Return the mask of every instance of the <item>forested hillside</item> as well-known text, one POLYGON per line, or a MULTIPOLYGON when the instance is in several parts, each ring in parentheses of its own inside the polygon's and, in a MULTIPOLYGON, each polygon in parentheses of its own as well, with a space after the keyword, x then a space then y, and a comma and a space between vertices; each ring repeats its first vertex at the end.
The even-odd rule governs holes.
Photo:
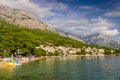
POLYGON ((78 48, 76 47, 89 46, 85 44, 76 40, 71 39, 67 37, 60 36, 60 35, 51 31, 45 31, 38 29, 33 29, 22 27, 16 26, 8 23, 2 20, 0 20, 0 46, 1 52, 4 51, 9 52, 10 54, 15 52, 18 48, 19 49, 23 52, 28 52, 29 49, 35 49, 36 46, 43 45, 58 46, 73 47, 78 48))

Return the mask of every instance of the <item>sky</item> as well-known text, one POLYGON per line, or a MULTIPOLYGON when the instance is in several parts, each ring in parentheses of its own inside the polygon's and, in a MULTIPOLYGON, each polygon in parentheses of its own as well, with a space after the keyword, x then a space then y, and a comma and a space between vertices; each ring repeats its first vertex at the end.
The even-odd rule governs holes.
POLYGON ((26 10, 36 15, 39 20, 42 21, 51 27, 59 31, 65 32, 65 33, 77 36, 84 36, 92 34, 99 33, 109 36, 116 39, 120 39, 120 7, 119 9, 120 4, 120 0, 0 0, 0 6, 8 6, 17 9, 21 9, 26 10))

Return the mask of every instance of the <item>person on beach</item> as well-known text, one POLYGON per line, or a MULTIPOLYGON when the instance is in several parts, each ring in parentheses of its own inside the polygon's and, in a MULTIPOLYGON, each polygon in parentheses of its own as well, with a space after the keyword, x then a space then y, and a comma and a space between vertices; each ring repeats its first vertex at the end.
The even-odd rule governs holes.
POLYGON ((17 58, 17 54, 15 52, 12 56, 11 54, 11 57, 14 61, 15 65, 18 65, 19 63, 18 59, 17 58))
POLYGON ((1 56, 0 58, 0 62, 2 62, 3 61, 3 57, 1 56))
POLYGON ((0 62, 2 62, 1 56, 0 58, 0 62))

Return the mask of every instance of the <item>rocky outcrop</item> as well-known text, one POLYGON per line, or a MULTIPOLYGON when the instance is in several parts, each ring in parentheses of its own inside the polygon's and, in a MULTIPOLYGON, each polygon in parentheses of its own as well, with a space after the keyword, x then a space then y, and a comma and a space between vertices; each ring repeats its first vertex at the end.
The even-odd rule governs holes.
POLYGON ((13 9, 9 7, 3 6, 1 6, 0 9, 0 17, 1 19, 6 21, 12 24, 22 26, 29 28, 37 28, 43 30, 48 30, 53 31, 53 29, 49 27, 42 22, 38 21, 36 16, 35 16, 31 13, 23 10, 13 9))

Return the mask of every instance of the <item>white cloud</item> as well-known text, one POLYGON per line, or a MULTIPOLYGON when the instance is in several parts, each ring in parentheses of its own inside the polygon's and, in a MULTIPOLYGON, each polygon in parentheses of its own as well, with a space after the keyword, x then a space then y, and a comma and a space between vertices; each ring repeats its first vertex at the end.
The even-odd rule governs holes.
POLYGON ((50 7, 42 7, 37 4, 34 3, 29 0, 0 0, 0 5, 5 6, 7 6, 18 9, 22 9, 27 10, 31 12, 36 15, 38 16, 36 17, 42 18, 52 16, 55 14, 52 12, 50 7))
MULTIPOLYGON (((42 18, 44 21, 44 18, 46 18, 45 22, 49 25, 55 28, 65 31, 69 33, 72 33, 78 35, 87 35, 93 33, 102 33, 106 35, 110 35, 113 36, 119 34, 119 31, 118 31, 113 23, 109 22, 109 20, 99 17, 98 18, 94 18, 90 20, 86 18, 84 17, 86 17, 86 13, 83 12, 79 13, 76 12, 71 9, 66 5, 62 3, 59 3, 55 1, 48 3, 50 2, 46 2, 46 0, 41 0, 39 4, 35 3, 30 0, 0 0, 0 5, 7 6, 14 8, 20 9, 24 9, 29 11, 36 15, 38 16, 36 17, 42 18)), ((85 6, 79 6, 79 9, 95 11, 98 10, 100 10, 94 7, 88 6, 83 5, 85 6)), ((120 16, 120 12, 111 12, 109 13, 104 14, 107 16, 120 16)))
POLYGON ((112 35, 113 36, 119 34, 119 31, 117 30, 118 29, 108 30, 107 29, 100 32, 105 35, 110 35, 108 36, 112 35))
POLYGON ((54 2, 52 3, 47 4, 50 6, 48 7, 52 6, 51 7, 55 9, 53 10, 59 10, 57 11, 61 10, 65 10, 69 7, 68 6, 62 3, 54 2))
POLYGON ((68 9, 68 6, 62 3, 58 3, 57 1, 49 2, 48 2, 45 0, 38 1, 41 3, 34 3, 33 1, 29 0, 0 0, 0 5, 5 6, 11 7, 17 9, 23 9, 31 12, 37 16, 37 17, 41 19, 42 18, 46 18, 56 15, 54 14, 58 14, 54 11, 61 11, 61 13, 63 9, 64 10, 68 9))
POLYGON ((56 19, 52 19, 47 22, 47 23, 52 26, 56 28, 59 27, 70 27, 72 28, 73 27, 74 28, 80 25, 88 24, 88 20, 86 19, 73 20, 69 19, 71 20, 59 19, 60 20, 56 19), (72 27, 71 27, 71 26, 72 26, 72 27))
POLYGON ((85 5, 81 5, 80 7, 79 5, 79 9, 84 10, 90 10, 94 11, 98 11, 100 10, 96 7, 89 6, 85 5))
POLYGON ((86 5, 82 6, 79 6, 79 9, 89 10, 93 8, 89 6, 84 6, 86 5))
POLYGON ((112 12, 108 12, 104 14, 105 16, 114 17, 120 17, 120 11, 114 11, 112 12))
POLYGON ((109 22, 108 20, 100 17, 92 19, 91 20, 92 23, 90 24, 93 28, 93 25, 95 27, 99 27, 103 28, 103 27, 107 28, 115 26, 114 25, 114 24, 109 22))
POLYGON ((71 33, 77 35, 87 35, 97 33, 101 33, 105 35, 112 36, 118 35, 119 33, 119 32, 116 28, 114 24, 110 22, 106 19, 99 17, 97 18, 95 18, 90 20, 86 19, 72 20, 52 20, 48 21, 48 24, 52 26, 53 26, 53 27, 66 32, 69 33, 71 33))

